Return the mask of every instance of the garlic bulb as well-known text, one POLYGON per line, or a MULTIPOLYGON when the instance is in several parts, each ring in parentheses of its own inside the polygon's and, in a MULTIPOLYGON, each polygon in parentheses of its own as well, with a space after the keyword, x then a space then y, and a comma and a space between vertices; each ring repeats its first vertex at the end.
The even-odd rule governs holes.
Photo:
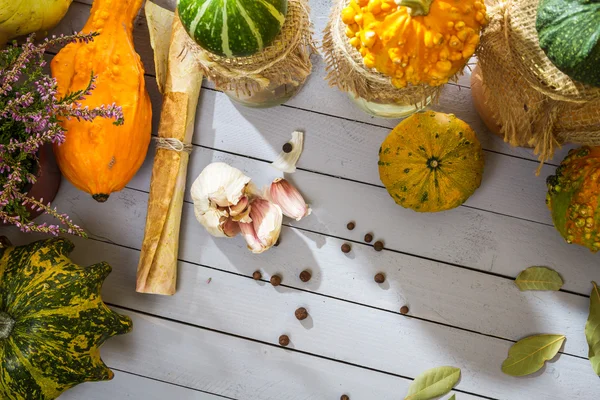
POLYGON ((258 254, 263 252, 273 246, 277 241, 281 231, 283 215, 281 208, 277 205, 267 200, 260 198, 256 198, 251 204, 251 209, 249 215, 252 221, 248 223, 239 222, 239 226, 242 234, 247 243, 249 249, 254 253, 258 254))
POLYGON ((285 150, 280 153, 275 161, 271 165, 277 169, 284 172, 288 173, 292 173, 296 171, 296 165, 302 153, 303 149, 303 145, 304 133, 299 131, 292 132, 292 139, 285 145, 291 145, 291 149, 288 153, 285 150))
POLYGON ((274 180, 269 189, 269 196, 270 200, 279 206, 282 210, 283 214, 298 221, 311 213, 311 210, 298 190, 286 180, 282 178, 279 178, 274 180))
POLYGON ((239 170, 224 163, 211 163, 205 168, 194 182, 191 189, 191 194, 194 204, 194 210, 196 218, 207 230, 212 235, 218 237, 234 237, 240 232, 238 221, 250 222, 251 214, 249 202, 246 193, 250 179, 239 170))

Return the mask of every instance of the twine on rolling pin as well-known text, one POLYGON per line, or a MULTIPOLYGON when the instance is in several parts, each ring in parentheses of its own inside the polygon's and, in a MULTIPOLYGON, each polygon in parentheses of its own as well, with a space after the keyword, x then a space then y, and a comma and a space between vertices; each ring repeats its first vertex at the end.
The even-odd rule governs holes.
POLYGON ((165 149, 174 151, 179 152, 185 152, 189 154, 192 152, 193 147, 191 143, 185 143, 177 139, 173 138, 169 138, 155 137, 154 139, 156 142, 157 149, 165 149))

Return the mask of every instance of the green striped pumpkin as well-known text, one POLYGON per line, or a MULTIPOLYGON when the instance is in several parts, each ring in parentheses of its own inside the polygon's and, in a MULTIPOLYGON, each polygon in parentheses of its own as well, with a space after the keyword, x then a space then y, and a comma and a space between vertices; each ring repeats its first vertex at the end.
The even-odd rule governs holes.
POLYGON ((178 12, 183 25, 189 34, 199 46, 208 51, 223 57, 241 57, 256 54, 272 43, 281 30, 284 23, 287 10, 287 0, 178 0, 178 12))
POLYGON ((0 248, 0 400, 44 400, 55 399, 66 390, 82 382, 108 380, 114 376, 100 358, 99 346, 112 336, 129 332, 133 326, 131 320, 110 310, 103 302, 100 295, 101 286, 112 269, 108 264, 102 263, 87 267, 81 267, 71 262, 68 257, 74 246, 69 240, 56 238, 17 247, 0 248))

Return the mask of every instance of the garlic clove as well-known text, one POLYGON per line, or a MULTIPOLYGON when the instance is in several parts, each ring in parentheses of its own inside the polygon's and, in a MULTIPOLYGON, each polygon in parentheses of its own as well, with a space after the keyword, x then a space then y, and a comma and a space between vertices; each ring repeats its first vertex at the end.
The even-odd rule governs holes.
POLYGON ((235 221, 231 218, 229 218, 222 224, 222 228, 223 232, 226 236, 231 238, 237 236, 238 233, 240 233, 240 228, 239 223, 235 221))
POLYGON ((296 165, 302 153, 303 149, 304 133, 299 131, 292 132, 292 138, 289 143, 292 147, 290 152, 283 151, 279 154, 277 158, 271 165, 281 171, 288 173, 292 173, 296 171, 296 165))
POLYGON ((243 196, 236 205, 233 205, 229 207, 229 214, 233 217, 237 216, 245 212, 248 207, 249 203, 249 200, 247 196, 243 196))
POLYGON ((306 203, 304 199, 298 190, 286 180, 282 178, 278 178, 273 181, 270 187, 269 194, 270 200, 279 206, 282 210, 283 214, 298 221, 299 221, 304 217, 309 215, 312 211, 306 203))
POLYGON ((239 222, 241 232, 245 239, 250 250, 254 253, 258 254, 263 252, 271 247, 276 243, 281 231, 283 215, 281 208, 277 205, 267 200, 260 198, 256 198, 251 204, 250 218, 253 220, 249 223, 239 222))

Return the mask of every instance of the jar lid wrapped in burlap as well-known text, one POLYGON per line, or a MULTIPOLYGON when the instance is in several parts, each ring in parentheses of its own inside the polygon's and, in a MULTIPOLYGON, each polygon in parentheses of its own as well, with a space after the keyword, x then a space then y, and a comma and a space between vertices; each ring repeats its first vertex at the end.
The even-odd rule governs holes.
POLYGON ((307 0, 288 0, 288 10, 285 22, 281 31, 272 44, 259 53, 251 56, 229 58, 218 56, 203 49, 190 39, 188 46, 195 55, 207 78, 212 81, 217 89, 225 91, 235 91, 250 95, 263 90, 270 86, 273 87, 286 84, 299 85, 303 84, 312 71, 312 63, 309 57, 317 51, 312 38, 313 28, 310 19, 310 9, 307 0))
POLYGON ((342 91, 351 93, 370 102, 385 104, 413 104, 420 108, 427 105, 427 98, 436 101, 441 91, 441 87, 434 87, 427 85, 409 85, 405 88, 397 88, 391 84, 391 78, 373 69, 367 68, 359 51, 350 44, 346 34, 346 26, 342 20, 342 10, 349 4, 351 0, 335 0, 331 15, 324 33, 323 46, 328 74, 326 78, 331 86, 336 86, 342 91))
POLYGON ((586 85, 572 79, 557 68, 546 55, 539 45, 538 33, 536 27, 537 12, 540 0, 514 0, 507 3, 505 10, 507 17, 504 21, 507 25, 506 31, 508 42, 516 67, 530 83, 533 88, 556 100, 570 101, 584 103, 590 100, 598 99, 600 95, 600 88, 586 85))
POLYGON ((483 78, 485 94, 488 104, 498 119, 504 139, 513 146, 531 146, 542 162, 552 158, 556 147, 563 143, 570 142, 589 145, 600 145, 600 93, 569 78, 553 66, 541 61, 545 56, 538 43, 536 50, 532 44, 537 42, 537 33, 525 28, 526 23, 519 22, 526 15, 534 22, 527 23, 535 29, 535 16, 524 2, 538 4, 538 0, 505 0, 487 8, 490 22, 483 32, 479 49, 477 54, 483 78), (529 10, 526 14, 519 9, 516 22, 512 13, 520 7, 529 10), (535 36, 524 37, 525 33, 535 36))

